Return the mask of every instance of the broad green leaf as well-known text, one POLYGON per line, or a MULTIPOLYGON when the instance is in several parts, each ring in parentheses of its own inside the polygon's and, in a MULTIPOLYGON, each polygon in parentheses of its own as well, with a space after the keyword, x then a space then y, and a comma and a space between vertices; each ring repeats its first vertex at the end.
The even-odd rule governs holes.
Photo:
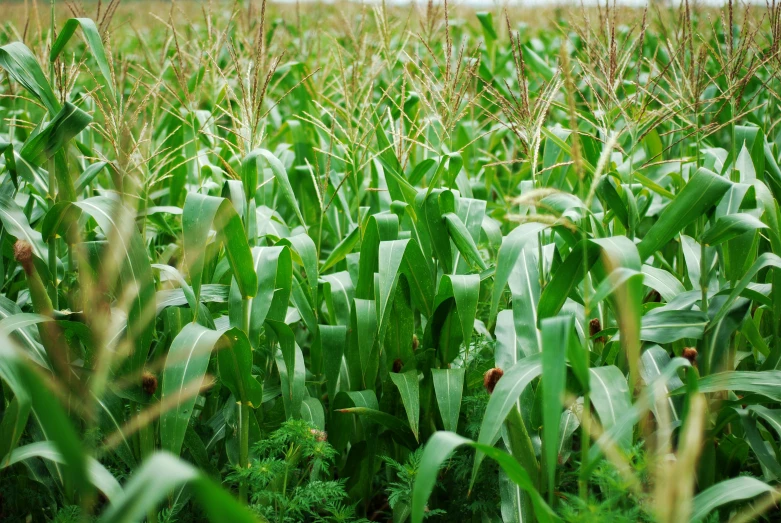
POLYGON ((308 397, 303 400, 301 406, 301 417, 311 425, 320 430, 325 430, 325 413, 322 404, 316 398, 308 397))
POLYGON ((309 295, 313 306, 318 303, 317 291, 318 285, 318 258, 317 247, 311 238, 306 234, 300 234, 282 241, 289 243, 293 250, 295 261, 303 266, 307 281, 309 284, 309 295))
POLYGON ((219 341, 216 345, 219 374, 222 382, 239 402, 252 408, 259 408, 262 402, 263 390, 261 385, 252 375, 252 352, 249 341, 245 333, 236 327, 222 333, 219 341))
POLYGON ((15 450, 24 431, 27 425, 31 408, 30 402, 25 399, 20 400, 20 397, 14 397, 7 406, 3 414, 2 420, 0 423, 0 455, 5 456, 0 463, 1 467, 10 466, 11 452, 15 450))
POLYGON ((30 163, 39 165, 54 156, 66 143, 77 135, 91 123, 92 117, 67 101, 61 110, 42 129, 25 143, 20 151, 20 155, 30 163))
MULTIPOLYGON (((590 368, 591 384, 591 396, 592 404, 598 415, 604 430, 608 431, 619 423, 627 414, 631 407, 629 390, 626 378, 618 367, 612 366, 590 368)), ((632 442, 632 433, 624 433, 616 443, 624 449, 628 449, 632 442)))
POLYGON ((176 455, 180 453, 186 430, 195 407, 196 398, 203 384, 211 353, 222 336, 219 331, 212 330, 195 323, 191 323, 185 326, 172 342, 166 360, 162 376, 162 384, 161 401, 173 406, 160 415, 160 440, 162 448, 176 455))
POLYGON ((17 239, 24 240, 32 245, 35 255, 42 260, 46 260, 48 256, 48 249, 44 242, 42 235, 31 227, 27 217, 22 209, 11 197, 5 194, 0 194, 0 220, 6 231, 17 239))
POLYGON ((73 203, 96 221, 106 237, 111 239, 108 249, 114 260, 122 288, 134 290, 130 307, 125 335, 134 344, 134 350, 130 357, 128 371, 136 371, 142 368, 147 358, 153 332, 152 311, 155 305, 155 290, 151 266, 143 239, 135 225, 131 211, 117 200, 102 195, 73 203))
POLYGON ((254 271, 257 275, 257 290, 253 297, 249 298, 247 306, 249 307, 249 338, 252 344, 258 344, 266 321, 271 320, 279 322, 284 321, 292 292, 293 270, 290 248, 286 246, 275 246, 273 247, 253 247, 252 254, 254 271))
MULTIPOLYGON (((257 159, 263 158, 271 170, 276 180, 282 194, 287 203, 293 210, 302 225, 306 225, 306 221, 301 213, 295 194, 289 180, 287 172, 281 161, 272 153, 265 149, 255 149, 244 159, 244 164, 249 165, 253 165, 257 173, 257 159)), ((252 186, 251 179, 244 179, 246 194, 254 194, 256 187, 252 186)), ((255 185, 257 182, 257 174, 255 180, 255 185)))
POLYGON ((718 202, 731 186, 731 182, 713 172, 701 167, 667 206, 648 232, 644 236, 637 248, 643 261, 660 249, 675 236, 678 232, 698 218, 718 202))
POLYGON ((743 437, 754 453, 762 468, 764 477, 769 481, 781 477, 781 465, 778 461, 774 452, 769 449, 757 426, 757 420, 753 417, 745 409, 735 409, 738 414, 744 433, 743 437))
POLYGON ((303 391, 295 391, 294 386, 296 382, 295 376, 297 371, 296 366, 297 362, 296 353, 296 344, 294 334, 288 325, 281 321, 271 320, 266 320, 265 325, 267 334, 271 334, 273 339, 278 342, 284 363, 287 377, 287 388, 284 389, 283 394, 291 401, 300 395, 303 399, 303 391))
POLYGON ((671 343, 684 338, 701 339, 708 322, 708 318, 704 313, 697 311, 675 310, 660 310, 651 312, 643 316, 640 334, 640 339, 661 344, 671 343))
POLYGON ((706 230, 700 237, 701 242, 708 245, 717 245, 750 231, 754 231, 758 229, 763 229, 767 227, 762 221, 750 214, 746 213, 736 213, 719 218, 710 229, 706 230))
POLYGON ((692 501, 692 510, 690 521, 699 522, 714 510, 728 503, 750 499, 765 493, 769 493, 775 491, 772 487, 761 481, 751 477, 744 476, 725 480, 697 494, 692 501))
POLYGON ((495 366, 503 369, 508 369, 516 364, 523 350, 518 339, 515 326, 513 320, 513 312, 510 310, 504 310, 499 313, 497 317, 495 332, 496 344, 494 355, 495 361, 495 366))
MULTIPOLYGON (((671 359, 667 352, 658 346, 651 346, 642 353, 641 360, 641 376, 647 387, 655 384, 657 379, 662 375, 664 370, 670 365, 671 359)), ((673 397, 667 397, 666 402, 669 409, 669 417, 674 421, 679 421, 682 417, 682 403, 681 398, 673 397)), ((671 391, 683 386, 683 382, 676 374, 667 380, 660 382, 660 385, 667 396, 671 391)), ((651 406, 658 419, 657 405, 655 404, 651 406)))
POLYGON ((454 213, 447 213, 442 216, 448 227, 449 234, 461 255, 469 262, 472 267, 476 267, 482 270, 486 270, 487 266, 483 260, 472 237, 459 217, 454 213))
MULTIPOLYGON (((38 441, 15 449, 3 458, 0 462, 3 468, 10 467, 19 462, 33 458, 39 458, 61 464, 66 463, 56 446, 49 441, 38 441)), ((99 462, 92 457, 88 457, 86 465, 89 478, 93 486, 102 492, 110 502, 120 498, 122 494, 122 488, 112 474, 99 462)))
POLYGON ((390 373, 391 381, 395 384, 398 389, 406 412, 410 427, 416 439, 419 439, 420 396, 418 377, 418 371, 414 369, 403 373, 390 373))
POLYGON ((89 475, 89 468, 86 451, 59 400, 25 359, 15 351, 12 344, 6 336, 1 336, 0 345, 0 377, 13 392, 19 403, 20 410, 30 408, 33 416, 40 428, 44 439, 51 441, 62 459, 63 469, 57 468, 61 483, 64 476, 81 494, 87 494, 93 488, 89 475))
POLYGON ((446 431, 455 432, 457 428, 459 419, 465 372, 464 368, 452 368, 448 369, 432 369, 432 379, 437 402, 439 407, 439 411, 446 431))
POLYGON ((549 502, 553 500, 559 443, 559 428, 563 404, 566 376, 566 352, 569 345, 574 325, 574 317, 568 315, 545 319, 541 323, 542 339, 543 435, 542 442, 548 480, 549 502))
MULTIPOLYGON (((304 399, 306 370, 303 354, 297 343, 293 340, 292 333, 287 328, 289 333, 279 337, 280 348, 275 355, 275 359, 280 376, 283 401, 287 418, 300 418, 302 403, 304 399)), ((281 327, 288 327, 277 321, 275 331, 278 335, 285 331, 281 327)), ((272 321, 266 324, 271 325, 272 321)))
POLYGON ((729 312, 731 306, 738 297, 749 284, 756 274, 761 270, 767 267, 773 267, 777 269, 781 269, 781 258, 772 253, 766 252, 758 257, 747 273, 743 277, 733 289, 728 298, 721 307, 715 317, 711 320, 710 325, 718 325, 719 321, 729 312))
POLYGON ((347 254, 349 254, 358 243, 360 239, 360 228, 356 227, 333 249, 323 263, 319 271, 324 272, 331 268, 344 259, 347 254))
POLYGON ((417 438, 411 430, 409 425, 401 419, 396 416, 375 409, 364 407, 351 407, 347 408, 336 409, 339 414, 354 414, 381 425, 388 429, 397 437, 399 442, 411 449, 417 447, 418 443, 417 438))
POLYGON ((369 217, 361 242, 359 276, 356 285, 356 297, 362 299, 375 299, 374 275, 379 269, 379 252, 380 242, 385 241, 397 240, 399 224, 398 217, 392 214, 380 214, 369 217))
MULTIPOLYGON (((611 237, 579 242, 555 272, 552 279, 545 288, 540 298, 538 312, 538 317, 542 319, 556 315, 564 305, 568 296, 584 277, 584 269, 591 270, 593 265, 595 274, 599 279, 603 279, 613 271, 619 268, 638 271, 642 268, 634 243, 626 237, 611 237)), ((619 313, 631 315, 632 312, 626 303, 620 303, 616 305, 619 313)), ((638 280, 623 279, 621 287, 626 288, 638 287, 638 280)), ((616 290, 608 286, 604 292, 612 294, 616 290)), ((636 299, 635 293, 630 292, 629 296, 636 299)))
POLYGON ((379 250, 379 288, 375 289, 378 332, 379 341, 384 341, 391 308, 391 299, 395 296, 395 292, 398 281, 401 264, 410 240, 380 241, 379 250))
POLYGON ((427 501, 436 484, 439 470, 445 460, 459 447, 465 445, 475 448, 477 452, 488 456, 496 461, 513 482, 529 494, 533 504, 537 520, 541 522, 555 522, 560 521, 534 487, 528 474, 512 456, 492 446, 475 442, 451 432, 436 432, 429 440, 425 447, 413 488, 412 497, 412 523, 419 523, 423 521, 427 501))
MULTIPOLYGON (((521 394, 528 384, 542 373, 542 353, 521 359, 510 369, 505 370, 504 375, 499 379, 486 407, 477 442, 486 446, 492 446, 496 441, 506 418, 518 400, 521 394)), ((485 455, 479 449, 475 456, 472 477, 473 483, 479 467, 485 455)))
POLYGON ((193 290, 198 301, 203 280, 203 273, 209 233, 212 228, 216 229, 218 241, 224 245, 227 256, 243 298, 255 297, 258 289, 257 275, 254 269, 253 258, 241 220, 234 207, 227 199, 193 193, 187 193, 182 216, 183 241, 185 261, 190 275, 193 290))
POLYGON ((102 86, 106 93, 107 98, 113 101, 115 95, 112 80, 112 74, 101 38, 95 23, 90 18, 70 18, 64 25, 57 36, 57 38, 52 46, 49 59, 52 63, 58 58, 65 46, 80 25, 82 29, 85 40, 97 64, 102 76, 102 86))
MULTIPOLYGON (((711 393, 725 391, 737 391, 753 393, 763 396, 773 401, 781 401, 781 371, 775 370, 767 371, 730 371, 713 374, 700 378, 697 385, 700 393, 711 393)), ((685 387, 674 390, 671 394, 685 394, 685 387)))
POLYGON ((677 296, 685 291, 683 284, 672 274, 664 270, 645 264, 642 268, 642 272, 644 276, 643 283, 646 286, 657 291, 664 301, 668 302, 672 300, 677 296))
POLYGON ((500 299, 515 264, 525 244, 531 240, 535 240, 540 232, 545 228, 543 225, 535 223, 521 224, 502 240, 502 244, 497 255, 496 270, 491 307, 491 319, 495 318, 497 313, 500 299))
POLYGON ((334 398, 337 391, 337 383, 339 379, 339 374, 343 359, 347 334, 347 328, 343 325, 334 326, 328 325, 320 325, 321 344, 323 353, 324 369, 328 398, 334 398))
POLYGON ((459 319, 464 344, 468 347, 471 339, 478 304, 480 288, 480 279, 479 275, 443 275, 435 302, 435 308, 440 306, 442 302, 452 297, 454 300, 459 319))
POLYGON ((0 47, 0 65, 15 81, 19 83, 39 100, 52 116, 60 112, 60 104, 34 55, 22 42, 13 42, 0 47))
POLYGON ((205 512, 209 520, 220 522, 240 522, 253 523, 257 521, 257 517, 198 469, 173 455, 165 452, 158 452, 151 456, 132 475, 124 487, 123 493, 112 501, 99 518, 100 523, 130 523, 142 520, 148 512, 155 511, 161 502, 176 489, 186 486, 191 490, 205 512))

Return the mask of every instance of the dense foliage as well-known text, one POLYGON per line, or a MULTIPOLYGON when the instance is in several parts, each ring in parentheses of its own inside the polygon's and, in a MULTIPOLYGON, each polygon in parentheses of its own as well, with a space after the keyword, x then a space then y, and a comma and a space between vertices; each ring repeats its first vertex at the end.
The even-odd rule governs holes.
POLYGON ((0 381, 0 517, 5 521, 269 521, 273 522, 460 521, 544 522, 777 520, 781 453, 781 7, 625 10, 605 8, 545 12, 546 23, 518 23, 529 12, 481 12, 436 5, 411 9, 360 6, 128 3, 90 4, 16 5, 0 30, 0 381))

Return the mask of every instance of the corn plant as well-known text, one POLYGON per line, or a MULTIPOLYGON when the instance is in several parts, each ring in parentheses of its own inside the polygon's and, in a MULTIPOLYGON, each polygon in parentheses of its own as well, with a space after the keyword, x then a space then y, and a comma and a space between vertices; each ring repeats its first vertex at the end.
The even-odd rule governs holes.
POLYGON ((15 6, 0 33, 0 272, 0 373, 2 401, 0 428, 0 513, 11 520, 98 521, 543 521, 773 521, 779 516, 781 409, 781 167, 781 6, 708 8, 622 9, 607 6, 545 12, 554 23, 525 24, 525 10, 480 11, 430 3, 425 8, 280 6, 259 2, 121 5, 114 0, 88 14, 80 4, 15 6))

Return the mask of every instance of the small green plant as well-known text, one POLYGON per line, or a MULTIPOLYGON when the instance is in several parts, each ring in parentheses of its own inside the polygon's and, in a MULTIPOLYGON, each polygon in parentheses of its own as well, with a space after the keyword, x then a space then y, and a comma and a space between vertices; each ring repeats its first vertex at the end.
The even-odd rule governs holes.
POLYGON ((337 452, 327 441, 326 433, 313 427, 304 420, 287 420, 274 432, 254 445, 254 455, 248 467, 235 467, 227 477, 227 481, 245 487, 249 492, 251 508, 272 522, 285 523, 307 521, 336 523, 347 522, 359 523, 364 520, 355 516, 355 508, 346 503, 347 495, 344 488, 344 480, 330 480, 330 473, 337 452))
MULTIPOLYGON (((409 507, 411 503, 411 499, 414 482, 419 470, 422 453, 422 448, 419 448, 409 454, 405 462, 401 463, 387 456, 383 456, 383 460, 387 465, 393 475, 394 479, 388 482, 386 487, 389 505, 395 514, 400 514, 409 513, 409 507)), ((426 511, 425 518, 447 514, 446 511, 441 509, 434 509, 426 511)))

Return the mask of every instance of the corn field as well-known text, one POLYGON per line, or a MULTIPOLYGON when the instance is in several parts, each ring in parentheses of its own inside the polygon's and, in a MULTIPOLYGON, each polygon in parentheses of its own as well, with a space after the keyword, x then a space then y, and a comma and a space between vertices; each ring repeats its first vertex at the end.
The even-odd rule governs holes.
POLYGON ((515 523, 780 521, 781 483, 781 4, 726 4, 722 7, 654 3, 647 7, 473 8, 446 4, 266 4, 265 0, 191 2, 29 1, 0 4, 0 520, 11 522, 434 522, 515 523))

